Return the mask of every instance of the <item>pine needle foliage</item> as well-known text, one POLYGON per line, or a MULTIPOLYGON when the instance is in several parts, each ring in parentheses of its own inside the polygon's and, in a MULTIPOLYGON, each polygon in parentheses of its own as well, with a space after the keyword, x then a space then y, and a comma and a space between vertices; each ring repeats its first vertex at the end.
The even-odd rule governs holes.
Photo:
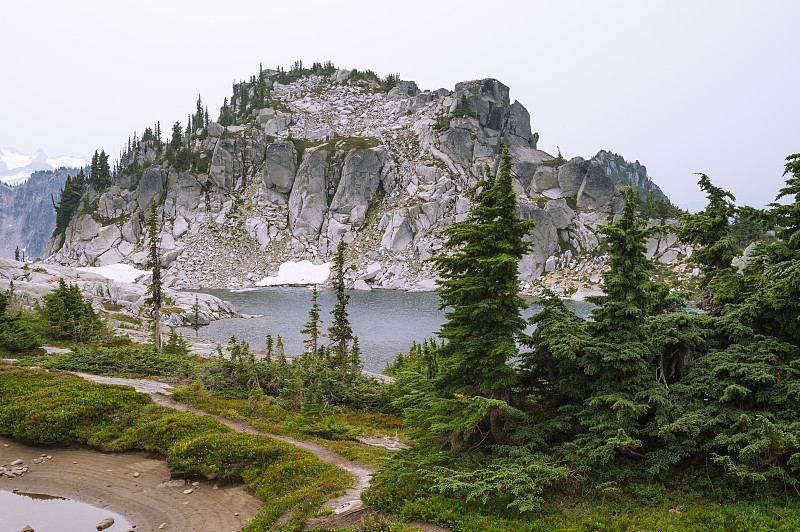
POLYGON ((317 285, 314 285, 312 292, 312 305, 309 311, 309 319, 300 333, 309 336, 303 341, 307 353, 311 356, 313 361, 317 359, 320 342, 320 328, 322 321, 320 315, 320 306, 318 302, 318 292, 317 285))
POLYGON ((328 334, 334 359, 334 367, 340 369, 343 374, 347 371, 348 353, 348 346, 353 337, 353 331, 348 318, 347 307, 349 296, 345 291, 345 258, 346 244, 342 239, 338 245, 334 259, 333 270, 332 288, 334 289, 337 301, 332 311, 332 323, 328 330, 328 334))
POLYGON ((700 173, 699 186, 707 195, 708 203, 704 210, 696 214, 688 214, 683 217, 681 230, 679 234, 682 241, 699 247, 692 252, 691 260, 701 265, 703 276, 701 280, 701 287, 706 287, 717 273, 731 266, 733 258, 741 254, 730 233, 730 220, 737 212, 734 204, 735 198, 731 193, 713 185, 707 175, 700 173))
POLYGON ((147 292, 146 304, 151 306, 152 317, 154 328, 154 348, 161 353, 162 347, 160 317, 160 311, 162 307, 163 297, 161 274, 161 268, 160 245, 161 241, 160 234, 161 229, 158 217, 158 210, 154 201, 151 205, 150 214, 145 225, 147 232, 149 242, 148 257, 145 267, 151 270, 152 276, 147 292))
MULTIPOLYGON (((446 248, 455 253, 433 259, 441 274, 440 307, 446 310, 447 321, 438 334, 448 342, 440 352, 438 390, 446 396, 456 393, 507 401, 517 377, 508 362, 518 354, 517 342, 527 325, 519 313, 527 306, 519 296, 518 262, 530 250, 533 244, 524 240, 534 226, 534 221, 520 219, 516 212, 516 196, 512 187, 512 164, 508 148, 503 146, 500 171, 495 176, 487 168, 474 190, 475 206, 466 220, 452 224, 447 230, 446 248)), ((494 441, 501 443, 504 439, 499 410, 493 408, 490 416, 494 441)))
POLYGON ((44 297, 44 306, 41 312, 45 335, 51 338, 81 342, 88 342, 100 340, 108 336, 107 328, 97 315, 89 302, 84 300, 77 285, 67 285, 63 279, 59 279, 58 287, 49 294, 44 297))
POLYGON ((707 195, 708 203, 704 210, 694 214, 687 214, 683 216, 679 235, 681 240, 696 247, 689 259, 700 265, 703 275, 700 281, 700 286, 704 291, 700 307, 718 316, 722 307, 733 300, 731 286, 737 291, 741 278, 736 270, 731 266, 733 259, 742 254, 732 236, 730 220, 736 215, 735 198, 731 193, 713 185, 707 175, 700 173, 699 186, 707 195))
POLYGON ((599 230, 606 235, 609 248, 609 270, 604 273, 604 295, 587 299, 599 306, 591 312, 595 321, 587 326, 591 337, 586 345, 578 347, 581 353, 578 363, 587 379, 587 395, 578 416, 582 424, 606 438, 617 438, 621 430, 634 437, 641 432, 641 418, 650 411, 652 403, 661 401, 664 389, 655 380, 652 365, 655 352, 645 325, 647 317, 661 313, 673 299, 668 296, 668 287, 650 280, 649 271, 654 267, 645 255, 647 238, 663 229, 657 226, 648 226, 646 221, 636 216, 634 191, 625 188, 621 193, 626 201, 621 218, 611 226, 604 226, 599 230))

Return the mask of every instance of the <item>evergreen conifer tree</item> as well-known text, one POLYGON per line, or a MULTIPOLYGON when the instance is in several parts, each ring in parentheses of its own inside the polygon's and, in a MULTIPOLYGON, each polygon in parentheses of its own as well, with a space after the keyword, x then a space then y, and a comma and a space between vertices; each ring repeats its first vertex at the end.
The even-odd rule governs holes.
POLYGON ((600 229, 607 237, 609 248, 609 270, 604 273, 604 295, 586 299, 599 306, 591 312, 594 322, 588 325, 592 339, 584 346, 578 348, 583 352, 578 361, 589 381, 583 410, 578 415, 588 426, 591 431, 613 439, 621 429, 629 437, 635 437, 641 430, 640 418, 649 410, 651 403, 660 400, 664 390, 656 382, 652 368, 655 353, 645 326, 646 317, 661 313, 670 303, 676 303, 675 298, 668 297, 668 286, 650 281, 649 272, 654 266, 645 256, 647 238, 664 229, 657 226, 647 227, 647 222, 636 216, 635 192, 629 188, 622 191, 625 202, 622 217, 614 224, 600 229))
POLYGON ((312 372, 315 370, 318 359, 318 352, 320 336, 320 326, 322 322, 320 315, 320 307, 318 303, 318 292, 317 285, 314 285, 312 293, 312 305, 309 311, 309 318, 304 327, 300 332, 309 336, 304 341, 306 352, 310 354, 311 358, 312 372))
POLYGON ((335 292, 337 302, 332 311, 332 324, 328 330, 328 334, 333 352, 333 367, 341 370, 344 377, 347 368, 348 352, 348 344, 353 338, 353 334, 346 308, 350 297, 345 291, 344 275, 345 271, 345 255, 346 245, 342 239, 338 245, 334 260, 332 286, 335 292))
POLYGON ((195 301, 192 307, 193 317, 192 323, 192 327, 196 335, 198 332, 200 327, 200 323, 199 316, 200 318, 198 297, 195 295, 195 301))
POLYGON ((170 142, 170 146, 173 150, 177 152, 181 148, 183 139, 182 136, 182 128, 180 122, 176 121, 172 129, 172 134, 170 142))
MULTIPOLYGON (((532 244, 524 240, 534 226, 534 221, 520 219, 516 212, 516 197, 512 185, 512 164, 508 148, 503 146, 500 172, 495 176, 486 168, 484 177, 476 186, 475 206, 467 219, 451 225, 447 230, 446 248, 456 251, 453 255, 435 258, 441 276, 440 307, 453 309, 446 313, 447 320, 438 334, 449 342, 440 350, 438 388, 445 396, 456 393, 507 401, 517 377, 508 362, 518 355, 517 340, 522 336, 526 323, 519 313, 527 306, 519 296, 518 261, 531 249, 532 244)), ((500 408, 492 407, 489 413, 492 437, 499 443, 505 439, 500 408)))
POLYGON ((59 204, 56 206, 53 199, 53 204, 56 211, 56 219, 54 231, 54 235, 63 233, 66 229, 72 217, 80 202, 83 192, 83 186, 86 181, 86 177, 82 167, 75 176, 68 176, 61 194, 59 204))
POLYGON ((44 306, 41 313, 42 319, 46 327, 46 333, 53 338, 84 342, 98 339, 106 333, 105 327, 93 309, 90 302, 84 300, 77 285, 67 285, 64 280, 60 278, 58 287, 49 294, 44 297, 44 306))
POLYGON ((160 247, 161 240, 160 235, 161 230, 158 218, 158 210, 154 201, 151 205, 150 214, 145 224, 149 242, 149 247, 148 260, 145 267, 150 269, 152 273, 152 278, 147 290, 148 296, 145 302, 151 306, 154 329, 154 346, 157 351, 161 352, 162 348, 161 333, 160 312, 162 305, 162 291, 160 247))
POLYGON ((703 308, 715 314, 719 312, 718 306, 722 303, 719 297, 715 298, 710 285, 717 275, 729 276, 737 273, 731 270, 732 259, 741 254, 730 233, 730 219, 734 216, 736 209, 733 203, 735 199, 732 194, 711 184, 707 175, 701 173, 698 183, 707 196, 709 202, 704 210, 696 214, 688 214, 684 216, 679 234, 682 241, 699 247, 693 251, 690 260, 701 265, 703 276, 699 286, 705 289, 702 302, 703 308))

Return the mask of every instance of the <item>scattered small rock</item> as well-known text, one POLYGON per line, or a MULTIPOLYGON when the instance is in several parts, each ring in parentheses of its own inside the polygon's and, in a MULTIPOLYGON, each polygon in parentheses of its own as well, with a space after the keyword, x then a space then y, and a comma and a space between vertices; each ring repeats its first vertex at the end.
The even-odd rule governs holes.
POLYGON ((33 528, 31 526, 27 525, 20 531, 23 532, 35 532, 33 528))
POLYGON ((115 522, 114 518, 110 517, 107 517, 103 519, 96 525, 96 529, 99 531, 104 530, 107 528, 111 527, 114 523, 115 522))
POLYGON ((238 512, 234 512, 233 516, 234 515, 235 516, 239 516, 239 513, 238 512))
POLYGON ((182 492, 185 494, 191 494, 194 490, 190 488, 191 489, 187 489, 182 492))
POLYGON ((9 463, 10 466, 14 466, 19 465, 23 463, 23 460, 21 459, 17 459, 9 463))
POLYGON ((134 472, 133 475, 134 478, 138 478, 140 475, 140 473, 138 472, 134 472))
POLYGON ((161 529, 165 529, 167 525, 165 524, 167 523, 163 523, 157 528, 161 529))
POLYGON ((197 487, 199 486, 199 482, 195 481, 197 482, 192 482, 192 486, 197 487))
POLYGON ((186 484, 184 480, 165 480, 158 486, 161 487, 182 487, 186 484))

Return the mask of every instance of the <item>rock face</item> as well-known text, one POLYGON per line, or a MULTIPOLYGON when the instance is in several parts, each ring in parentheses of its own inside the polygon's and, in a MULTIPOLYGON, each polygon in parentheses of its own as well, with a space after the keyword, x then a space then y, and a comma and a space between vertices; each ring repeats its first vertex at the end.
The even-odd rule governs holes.
POLYGON ((493 78, 458 83, 453 90, 422 91, 412 82, 401 82, 386 94, 368 81, 349 79, 350 72, 340 70, 330 76, 305 75, 285 86, 273 79, 264 86, 273 107, 248 109, 248 123, 224 128, 212 121, 205 134, 191 139, 194 163, 190 171, 177 171, 161 159, 151 159, 150 146, 124 154, 114 185, 98 196, 86 195, 62 239, 51 239, 49 261, 73 265, 95 265, 123 262, 142 265, 146 257, 142 227, 150 204, 156 201, 163 224, 162 257, 166 282, 174 287, 248 287, 289 260, 329 261, 340 239, 349 243, 349 259, 356 268, 347 275, 360 288, 434 289, 436 273, 426 259, 444 252, 445 230, 453 222, 466 219, 471 208, 470 191, 486 168, 496 169, 503 144, 510 147, 514 169, 519 214, 538 223, 528 238, 537 244, 519 266, 523 285, 546 272, 575 267, 602 243, 596 227, 610 222, 621 206, 615 188, 600 162, 577 157, 565 163, 538 149, 538 134, 532 131, 530 114, 520 102, 511 101, 509 88, 493 78), (453 114, 466 100, 469 110, 453 114))
POLYGON ((55 227, 55 211, 53 207, 53 200, 57 205, 68 174, 74 176, 77 170, 64 168, 54 171, 34 172, 29 179, 22 184, 12 187, 0 182, 0 257, 13 258, 17 247, 31 260, 44 256, 47 242, 55 227))
POLYGON ((266 189, 273 189, 282 194, 287 194, 291 191, 297 169, 297 152, 292 142, 278 142, 268 144, 266 148, 264 169, 263 176, 263 184, 266 189))
POLYGON ((638 161, 632 162, 626 161, 621 155, 610 152, 606 150, 602 150, 597 153, 593 159, 601 164, 611 180, 617 186, 629 186, 636 190, 643 199, 651 191, 656 199, 664 198, 666 197, 662 190, 652 181, 647 172, 647 168, 638 161))
MULTIPOLYGON (((5 292, 13 280, 16 300, 24 307, 31 307, 43 303, 42 298, 58 287, 59 279, 63 279, 69 284, 78 285, 84 297, 89 299, 95 308, 101 311, 109 306, 117 308, 116 313, 131 317, 144 318, 148 308, 145 304, 150 276, 146 275, 132 283, 115 281, 105 276, 58 265, 40 263, 26 264, 9 259, 0 259, 0 291, 5 292)), ((162 322, 167 325, 174 326, 192 325, 196 318, 199 325, 207 325, 210 321, 238 315, 233 305, 208 294, 197 294, 166 289, 164 293, 166 300, 170 301, 169 312, 162 315, 162 322), (197 316, 193 308, 197 304, 197 316)))

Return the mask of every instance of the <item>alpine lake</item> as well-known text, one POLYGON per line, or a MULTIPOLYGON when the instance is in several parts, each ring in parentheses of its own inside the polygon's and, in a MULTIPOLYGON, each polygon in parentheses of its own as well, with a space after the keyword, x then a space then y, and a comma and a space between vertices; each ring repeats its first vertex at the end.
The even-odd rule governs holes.
MULTIPOLYGON (((365 371, 379 373, 400 353, 406 353, 415 341, 420 344, 426 339, 434 337, 445 320, 445 310, 441 310, 439 295, 435 292, 406 292, 390 290, 346 291, 350 295, 347 311, 354 335, 358 336, 365 371)), ((210 290, 202 291, 234 304, 237 310, 247 317, 218 320, 200 328, 197 335, 226 345, 232 337, 247 342, 252 350, 263 351, 266 346, 266 335, 271 334, 275 343, 280 334, 286 356, 291 357, 302 353, 305 336, 300 332, 309 318, 308 314, 312 304, 312 292, 309 287, 268 287, 244 291, 210 290)), ((334 290, 320 288, 318 299, 322 321, 321 332, 326 333, 331 323, 331 312, 336 302, 334 290)), ((566 306, 581 317, 588 318, 594 306, 590 303, 565 300, 566 306)), ((539 312, 543 307, 530 298, 527 307, 521 314, 526 319, 539 312)), ((195 334, 190 327, 182 327, 177 331, 186 334, 195 334)), ((532 325, 526 332, 534 331, 532 325)))

